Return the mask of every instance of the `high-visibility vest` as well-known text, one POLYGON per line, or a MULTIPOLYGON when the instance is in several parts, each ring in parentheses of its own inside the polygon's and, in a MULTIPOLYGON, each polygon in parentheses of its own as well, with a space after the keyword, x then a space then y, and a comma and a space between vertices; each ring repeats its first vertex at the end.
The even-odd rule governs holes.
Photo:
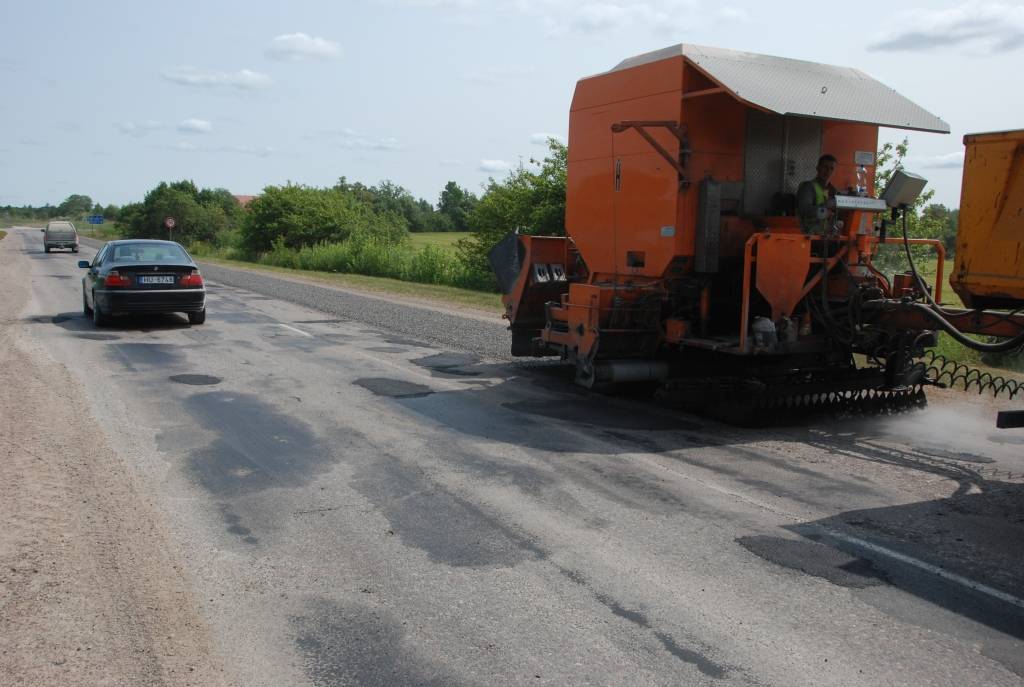
POLYGON ((816 178, 813 182, 813 186, 815 193, 815 205, 825 205, 828 199, 828 192, 827 188, 822 187, 816 178))

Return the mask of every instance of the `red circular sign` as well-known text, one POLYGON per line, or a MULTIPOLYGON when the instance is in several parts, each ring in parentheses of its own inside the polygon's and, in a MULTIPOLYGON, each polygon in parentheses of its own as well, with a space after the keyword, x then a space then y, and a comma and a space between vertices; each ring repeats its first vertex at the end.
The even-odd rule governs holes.
POLYGON ((167 217, 164 222, 165 226, 169 229, 174 227, 176 224, 175 218, 171 217, 167 217))

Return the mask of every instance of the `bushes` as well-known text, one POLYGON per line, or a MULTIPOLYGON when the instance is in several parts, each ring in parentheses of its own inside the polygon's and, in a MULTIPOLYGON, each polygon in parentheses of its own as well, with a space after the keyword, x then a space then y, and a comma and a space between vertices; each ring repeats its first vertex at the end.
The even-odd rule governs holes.
POLYGON ((118 227, 126 238, 156 238, 165 239, 169 236, 164 224, 165 217, 175 217, 176 225, 170 238, 183 243, 198 241, 215 242, 224 232, 230 232, 236 228, 242 210, 231 194, 223 189, 198 189, 190 180, 171 183, 161 183, 147 194, 141 203, 132 203, 121 208, 118 214, 118 227))
POLYGON ((412 282, 453 286, 463 288, 480 288, 479 280, 448 252, 430 245, 417 250, 413 249, 407 241, 394 241, 387 237, 358 231, 345 241, 336 243, 322 242, 312 246, 290 247, 283 241, 276 241, 272 248, 259 259, 258 263, 287 268, 342 273, 353 273, 412 282))
POLYGON ((497 291, 497 284, 490 267, 487 256, 491 248, 507 234, 514 230, 533 235, 564 235, 566 197, 567 147, 554 139, 549 139, 547 156, 541 162, 531 161, 537 167, 535 172, 523 167, 511 171, 503 181, 490 180, 483 195, 474 206, 468 217, 468 223, 473 235, 459 242, 458 249, 459 259, 477 286, 472 287, 497 291))
POLYGON ((269 186, 249 204, 240 233, 241 246, 249 253, 260 254, 270 250, 279 243, 293 249, 324 243, 341 243, 356 233, 371 233, 384 237, 393 242, 399 240, 407 234, 407 222, 401 215, 389 211, 379 212, 352 192, 341 188, 322 189, 289 184, 285 186, 269 186))

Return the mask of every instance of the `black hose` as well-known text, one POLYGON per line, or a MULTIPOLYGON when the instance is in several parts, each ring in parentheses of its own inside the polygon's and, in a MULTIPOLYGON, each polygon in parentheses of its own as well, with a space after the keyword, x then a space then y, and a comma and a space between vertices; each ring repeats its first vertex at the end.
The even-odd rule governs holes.
POLYGON ((907 225, 906 208, 903 208, 902 224, 903 234, 903 243, 910 268, 916 283, 931 307, 918 303, 911 304, 916 308, 920 309, 939 324, 943 330, 964 346, 982 352, 995 353, 1008 352, 1024 345, 1024 330, 1018 335, 1002 342, 987 344, 972 339, 961 332, 942 316, 954 314, 943 309, 933 298, 926 285, 918 273, 910 250, 907 225))
POLYGON ((948 316, 952 314, 942 308, 942 306, 935 301, 922 278, 920 277, 913 259, 909 243, 907 223, 907 207, 902 207, 902 229, 903 243, 910 268, 912 274, 918 287, 930 305, 942 314, 948 316))
MULTIPOLYGON (((920 311, 939 325, 941 329, 947 333, 960 343, 967 347, 981 352, 996 353, 1008 352, 1024 345, 1024 332, 1010 339, 997 343, 986 344, 970 338, 958 330, 939 313, 929 306, 922 303, 908 303, 903 306, 908 306, 920 311)), ((870 302, 864 306, 873 306, 870 302)))

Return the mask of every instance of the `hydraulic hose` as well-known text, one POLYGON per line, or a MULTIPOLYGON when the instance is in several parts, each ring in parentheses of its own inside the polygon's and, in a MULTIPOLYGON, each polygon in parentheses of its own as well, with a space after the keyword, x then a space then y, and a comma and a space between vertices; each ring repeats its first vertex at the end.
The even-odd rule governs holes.
POLYGON ((903 206, 902 213, 902 229, 903 243, 911 272, 918 287, 930 305, 940 313, 948 315, 949 313, 942 308, 934 299, 922 278, 920 277, 913 259, 909 244, 907 221, 907 209, 903 206))
MULTIPOLYGON (((970 338, 957 329, 932 307, 922 303, 908 303, 901 306, 914 308, 935 322, 944 331, 960 343, 970 348, 981 352, 994 353, 1008 352, 1024 345, 1024 332, 1014 337, 998 343, 983 343, 970 338)), ((875 304, 871 302, 865 302, 862 307, 874 308, 875 304)))
POLYGON ((958 342, 967 347, 980 352, 995 353, 1009 352, 1024 345, 1024 330, 1016 336, 1001 342, 986 344, 972 339, 961 332, 943 317, 947 312, 935 301, 923 280, 918 273, 910 250, 907 225, 906 208, 903 208, 902 222, 903 243, 910 268, 916 283, 929 304, 913 303, 913 307, 920 310, 937 323, 941 328, 958 342))

